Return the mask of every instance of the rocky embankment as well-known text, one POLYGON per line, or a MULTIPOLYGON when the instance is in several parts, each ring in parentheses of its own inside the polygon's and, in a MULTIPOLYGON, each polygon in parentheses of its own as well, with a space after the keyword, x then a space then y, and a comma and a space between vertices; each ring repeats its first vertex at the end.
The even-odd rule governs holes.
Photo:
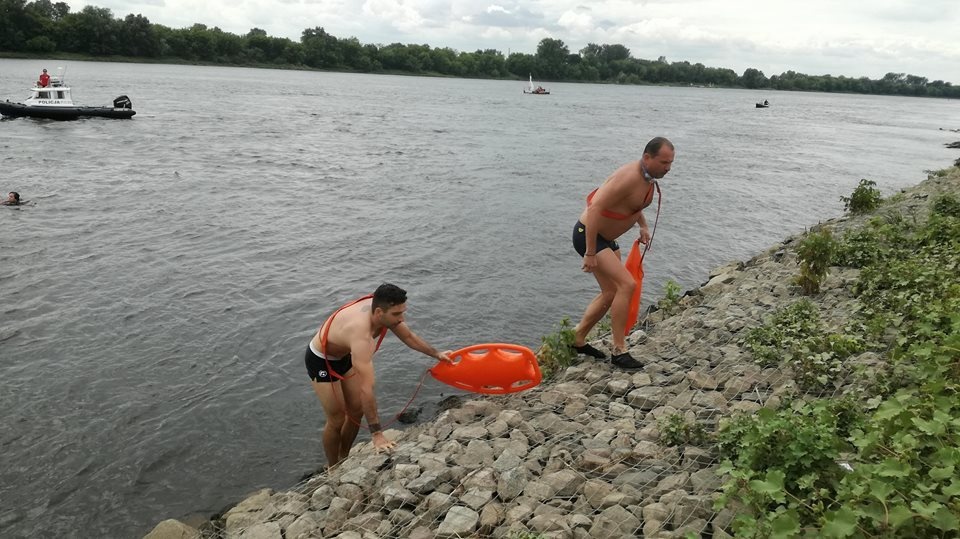
MULTIPOLYGON (((623 372, 602 361, 585 360, 531 391, 504 397, 477 397, 441 413, 433 422, 387 434, 400 442, 392 455, 374 454, 369 444, 359 444, 345 463, 284 492, 267 489, 257 492, 199 530, 171 519, 158 525, 148 538, 223 537, 234 539, 290 539, 324 537, 347 539, 500 537, 523 539, 543 538, 684 537, 729 537, 734 510, 713 508, 722 481, 716 472, 721 457, 709 437, 679 438, 664 430, 678 424, 695 425, 705 433, 714 432, 722 418, 775 406, 798 391, 792 372, 784 367, 761 369, 741 346, 746 332, 767 322, 774 311, 803 297, 793 281, 798 272, 795 245, 798 235, 746 261, 733 263, 713 271, 705 284, 683 296, 676 306, 649 314, 629 340, 632 354, 646 363, 642 372, 623 372)), ((834 266, 820 293, 810 297, 827 329, 841 328, 858 306, 850 290, 859 270, 834 266)), ((879 210, 922 214, 935 194, 949 191, 960 196, 960 170, 954 169, 947 176, 931 178, 890 201, 879 210)), ((833 220, 819 225, 839 233, 862 225, 869 216, 833 220)), ((847 360, 867 373, 881 358, 868 351, 847 360)), ((855 380, 852 375, 823 396, 844 393, 855 380)))

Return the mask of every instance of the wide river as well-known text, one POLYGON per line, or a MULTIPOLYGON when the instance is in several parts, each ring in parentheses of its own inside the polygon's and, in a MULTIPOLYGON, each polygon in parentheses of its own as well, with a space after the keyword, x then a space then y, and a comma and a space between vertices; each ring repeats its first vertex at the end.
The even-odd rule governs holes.
MULTIPOLYGON (((314 330, 333 309, 387 281, 409 290, 409 326, 440 349, 500 340, 534 347, 566 317, 576 320, 597 288, 570 245, 570 232, 588 193, 619 165, 638 158, 647 139, 660 134, 676 144, 674 170, 662 181, 663 199, 656 241, 646 261, 645 305, 658 299, 668 278, 689 289, 703 282, 711 268, 750 256, 820 220, 842 215, 841 195, 849 195, 862 177, 876 181, 886 195, 925 179, 924 170, 948 167, 960 154, 943 146, 960 136, 942 129, 960 127, 956 100, 714 89, 545 83, 551 96, 524 96, 520 82, 183 66, 70 62, 65 73, 78 104, 102 105, 125 93, 138 113, 131 121, 96 119, 67 122, 9 119, 0 120, 0 192, 17 191, 34 204, 0 211, 0 537, 138 537, 162 519, 213 513, 260 487, 286 488, 324 463, 319 435, 323 417, 304 370, 302 354, 314 330), (753 107, 766 97, 771 108, 753 107)), ((378 396, 384 421, 399 412, 431 362, 389 337, 377 358, 378 396)), ((55 73, 60 61, 0 60, 0 99, 21 101, 43 66, 55 73)), ((450 388, 429 378, 417 400, 427 418, 450 388)))

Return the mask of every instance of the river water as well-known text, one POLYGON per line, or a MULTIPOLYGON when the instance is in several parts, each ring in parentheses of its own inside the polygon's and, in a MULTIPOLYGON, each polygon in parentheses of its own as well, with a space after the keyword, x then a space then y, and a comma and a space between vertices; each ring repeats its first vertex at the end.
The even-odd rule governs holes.
MULTIPOLYGON (((93 119, 61 123, 28 119, 0 120, 0 191, 17 190, 34 205, 0 210, 0 537, 137 537, 165 518, 214 513, 259 487, 285 488, 324 463, 319 435, 323 415, 303 369, 302 353, 315 328, 337 306, 389 280, 409 291, 408 324, 439 349, 500 340, 534 347, 564 316, 576 320, 597 288, 570 246, 570 231, 588 192, 622 163, 638 158, 647 139, 664 134, 677 145, 675 168, 662 182, 663 204, 655 244, 646 261, 645 303, 657 300, 669 278, 689 289, 703 281, 711 268, 749 256, 820 220, 836 216, 861 177, 876 181, 886 195, 925 179, 924 170, 948 167, 958 154, 943 147, 960 123, 956 101, 831 94, 547 83, 551 96, 524 96, 519 82, 182 66, 71 62, 65 75, 79 105, 102 105, 125 93, 138 113, 132 121, 93 119), (770 109, 753 108, 766 97, 770 109)), ((376 360, 381 417, 396 415, 431 362, 389 337, 376 360)), ((20 101, 43 66, 54 72, 60 61, 0 60, 0 99, 20 101)), ((456 392, 428 378, 416 402, 428 414, 442 396, 456 392)))

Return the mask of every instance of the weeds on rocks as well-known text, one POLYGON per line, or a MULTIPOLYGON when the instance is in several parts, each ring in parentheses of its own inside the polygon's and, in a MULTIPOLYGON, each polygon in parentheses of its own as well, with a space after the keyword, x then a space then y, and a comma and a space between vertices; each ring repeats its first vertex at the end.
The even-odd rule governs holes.
POLYGON ((837 245, 829 230, 825 229, 818 232, 810 232, 798 245, 798 262, 801 268, 800 274, 796 279, 796 283, 801 286, 804 294, 811 295, 819 293, 821 285, 828 275, 828 270, 833 258, 837 245))
MULTIPOLYGON (((792 537, 869 538, 960 537, 960 216, 954 215, 955 205, 948 196, 931 203, 931 217, 922 224, 874 222, 864 231, 850 233, 842 240, 839 258, 858 263, 862 269, 853 290, 861 305, 855 320, 842 333, 808 338, 806 342, 841 356, 881 336, 889 373, 859 400, 814 399, 777 410, 761 409, 755 416, 735 418, 722 426, 717 438, 725 461, 720 471, 726 478, 723 495, 715 504, 718 509, 735 499, 746 506, 733 523, 733 533, 743 537, 792 537)), ((772 347, 780 341, 758 332, 755 342, 772 347)))
POLYGON ((867 213, 874 210, 880 205, 882 198, 880 191, 875 188, 876 182, 865 179, 861 179, 857 187, 855 188, 850 197, 845 197, 841 196, 840 200, 844 202, 845 210, 855 214, 860 214, 867 213))
POLYGON ((577 357, 573 347, 575 337, 573 328, 570 323, 569 319, 565 317, 560 322, 555 332, 542 337, 542 345, 536 354, 543 378, 548 378, 552 375, 574 364, 577 357))
POLYGON ((660 418, 657 422, 659 434, 659 440, 667 446, 700 445, 707 439, 707 433, 703 426, 694 421, 688 421, 682 413, 677 412, 660 418))
POLYGON ((665 283, 664 297, 658 301, 658 308, 664 310, 667 314, 671 314, 680 303, 682 289, 679 284, 671 279, 670 279, 665 283))

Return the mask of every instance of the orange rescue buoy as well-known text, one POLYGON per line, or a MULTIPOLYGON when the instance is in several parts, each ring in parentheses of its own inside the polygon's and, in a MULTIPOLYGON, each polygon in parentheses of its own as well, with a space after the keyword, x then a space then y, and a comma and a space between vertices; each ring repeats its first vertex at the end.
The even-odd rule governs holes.
POLYGON ((468 391, 487 394, 503 394, 519 392, 536 386, 542 381, 542 375, 534 352, 528 348, 518 345, 502 343, 487 343, 469 346, 456 351, 451 354, 452 363, 442 361, 428 371, 434 378, 451 386, 468 391))
POLYGON ((642 291, 642 283, 644 275, 643 264, 644 253, 641 252, 639 240, 635 240, 625 262, 625 266, 627 270, 635 280, 636 286, 629 304, 628 316, 626 321, 625 332, 625 336, 629 336, 633 327, 636 323, 638 318, 640 307, 642 291))

